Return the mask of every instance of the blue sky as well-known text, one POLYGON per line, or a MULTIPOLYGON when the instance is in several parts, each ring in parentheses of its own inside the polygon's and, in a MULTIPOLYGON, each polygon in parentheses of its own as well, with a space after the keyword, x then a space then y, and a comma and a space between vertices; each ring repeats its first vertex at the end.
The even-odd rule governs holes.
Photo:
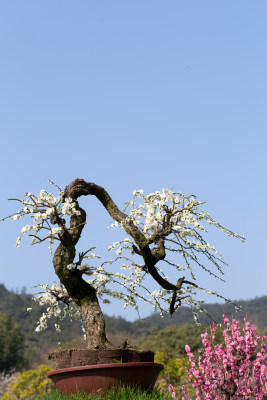
MULTIPOLYGON (((215 243, 223 253, 230 266, 226 270, 226 283, 222 284, 198 272, 200 282, 232 299, 249 299, 266 294, 267 272, 265 254, 266 241, 265 237, 266 162, 267 50, 266 1, 161 1, 70 1, 48 0, 44 2, 28 1, 3 2, 0 7, 0 67, 1 197, 1 218, 18 209, 16 204, 6 201, 10 197, 21 197, 25 191, 38 192, 42 188, 49 188, 47 181, 50 177, 63 187, 77 177, 96 183, 106 188, 120 208, 131 198, 132 190, 141 188, 147 193, 164 188, 173 188, 186 194, 194 193, 199 199, 207 202, 206 210, 226 226, 247 238, 245 245, 225 237, 222 233, 210 232, 209 241, 215 243)), ((14 222, 8 221, 0 225, 0 236, 2 251, 0 280, 10 289, 24 286, 28 289, 38 282, 52 282, 55 278, 47 245, 32 248, 26 241, 20 249, 13 247, 21 227, 14 222)), ((104 249, 110 243, 105 228, 111 220, 93 198, 81 201, 88 213, 88 224, 83 243, 97 244, 104 249)), ((133 312, 123 313, 122 307, 116 304, 103 309, 110 315, 121 315, 129 319, 138 318, 133 312)), ((142 316, 150 315, 152 309, 144 308, 142 316)))

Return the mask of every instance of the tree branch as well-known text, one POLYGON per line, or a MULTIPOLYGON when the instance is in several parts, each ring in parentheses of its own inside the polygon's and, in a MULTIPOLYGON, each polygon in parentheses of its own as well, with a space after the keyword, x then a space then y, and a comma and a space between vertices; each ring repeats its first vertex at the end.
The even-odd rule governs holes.
MULTIPOLYGON (((150 240, 146 238, 144 234, 140 231, 127 214, 121 212, 104 188, 93 183, 89 183, 77 178, 66 187, 64 192, 63 199, 70 198, 76 200, 81 196, 93 195, 96 196, 106 209, 110 216, 117 222, 122 224, 124 229, 134 240, 137 245, 144 260, 149 273, 160 286, 167 290, 177 290, 176 286, 166 281, 157 271, 155 264, 160 260, 164 259, 165 256, 164 239, 158 237, 156 241, 157 247, 151 251, 149 247, 150 240)), ((76 223, 77 217, 76 215, 71 218, 71 222, 76 223)), ((139 253, 136 248, 135 252, 139 255, 139 253)), ((81 208, 78 209, 83 211, 81 208)), ((76 238, 75 241, 77 243, 76 238)))

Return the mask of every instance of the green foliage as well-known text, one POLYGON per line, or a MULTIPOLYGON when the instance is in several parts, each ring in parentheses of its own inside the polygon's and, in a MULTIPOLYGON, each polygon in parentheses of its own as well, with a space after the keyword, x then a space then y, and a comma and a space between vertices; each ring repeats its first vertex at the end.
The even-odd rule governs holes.
POLYGON ((25 351, 24 336, 20 328, 13 318, 9 317, 7 314, 0 312, 0 371, 9 371, 12 369, 17 369, 25 366, 26 362, 25 355, 25 351))
POLYGON ((7 391, 5 392, 1 398, 1 400, 27 400, 36 399, 37 396, 42 395, 52 390, 53 385, 51 380, 46 376, 47 372, 51 371, 53 369, 49 366, 45 365, 41 365, 35 370, 30 370, 20 373, 16 374, 16 380, 11 383, 10 384, 7 391))
POLYGON ((121 386, 118 388, 112 389, 108 392, 104 394, 100 393, 97 395, 88 394, 66 395, 62 394, 58 392, 54 391, 46 395, 40 396, 34 400, 132 400, 130 399, 139 400, 170 400, 171 398, 169 394, 162 394, 159 390, 155 389, 151 393, 147 393, 137 388, 133 388, 121 386))
POLYGON ((192 385, 191 385, 187 376, 186 369, 189 365, 188 362, 188 358, 168 358, 167 354, 163 352, 157 352, 155 355, 155 362, 164 364, 164 370, 160 374, 159 378, 157 382, 157 388, 163 393, 168 393, 168 387, 170 384, 174 387, 177 394, 181 394, 180 386, 185 385, 186 389, 190 395, 194 395, 194 391, 192 385))
POLYGON ((201 338, 200 334, 203 332, 203 328, 196 325, 184 324, 179 326, 171 325, 161 330, 155 329, 157 328, 152 329, 150 336, 147 337, 139 342, 139 346, 142 348, 148 348, 156 353, 159 348, 165 355, 167 360, 177 358, 182 358, 186 357, 185 345, 188 344, 194 353, 202 346, 201 338))
MULTIPOLYGON (((182 385, 187 379, 186 370, 185 370, 187 359, 185 358, 181 358, 169 359, 166 353, 162 352, 157 352, 155 355, 155 362, 158 363, 164 364, 164 370, 160 372, 160 377, 159 381, 160 383, 163 379, 166 383, 166 387, 170 384, 178 386, 178 385, 182 385)), ((162 383, 160 386, 163 387, 162 383)))
MULTIPOLYGON (((186 344, 190 346, 192 352, 196 355, 198 355, 198 350, 202 347, 201 334, 205 332, 205 327, 203 326, 191 325, 187 323, 178 326, 174 325, 168 326, 161 330, 154 328, 151 331, 150 336, 144 338, 139 340, 138 346, 143 349, 149 349, 157 353, 159 348, 165 355, 167 361, 171 359, 188 357, 185 348, 186 344)), ((216 343, 222 343, 224 338, 220 334, 223 329, 218 327, 218 334, 216 338, 216 343)))

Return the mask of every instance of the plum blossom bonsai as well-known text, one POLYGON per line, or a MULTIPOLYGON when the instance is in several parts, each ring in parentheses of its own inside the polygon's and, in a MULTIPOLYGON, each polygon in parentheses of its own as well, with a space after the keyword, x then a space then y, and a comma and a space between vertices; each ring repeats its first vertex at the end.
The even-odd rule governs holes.
POLYGON ((212 225, 231 236, 244 241, 245 239, 222 226, 200 208, 202 204, 192 195, 187 196, 168 189, 144 195, 142 190, 134 190, 132 199, 122 212, 104 188, 81 179, 76 179, 63 190, 51 180, 50 184, 59 192, 55 195, 42 189, 38 196, 27 192, 24 199, 12 199, 20 202, 22 208, 17 212, 3 219, 10 218, 14 220, 28 218, 30 223, 23 227, 16 243, 19 248, 23 236, 27 234, 35 245, 48 241, 53 258, 53 266, 59 282, 52 285, 40 285, 43 291, 34 298, 36 302, 47 305, 47 310, 39 319, 36 331, 47 328, 47 320, 53 316, 57 318, 56 330, 60 332, 60 321, 67 316, 81 319, 88 349, 112 347, 106 336, 104 317, 100 307, 99 300, 109 301, 106 297, 118 298, 124 301, 124 307, 132 306, 137 309, 140 301, 148 302, 154 306, 154 311, 159 311, 162 316, 166 313, 172 314, 183 304, 190 307, 197 323, 199 311, 206 312, 203 306, 203 301, 195 298, 197 291, 203 291, 227 300, 216 292, 199 286, 193 271, 194 267, 201 267, 208 273, 220 279, 223 272, 222 267, 225 263, 222 255, 204 239, 208 231, 205 226, 212 225), (102 262, 93 252, 95 246, 77 254, 76 247, 86 223, 86 213, 79 204, 80 196, 95 196, 109 214, 113 221, 110 227, 119 227, 125 231, 127 237, 114 243, 107 248, 114 253, 114 259, 102 262), (178 274, 176 282, 171 283, 163 271, 166 265, 176 270, 178 274), (154 279, 155 290, 151 291, 145 286, 147 275, 154 279), (114 290, 115 285, 121 289, 114 290))

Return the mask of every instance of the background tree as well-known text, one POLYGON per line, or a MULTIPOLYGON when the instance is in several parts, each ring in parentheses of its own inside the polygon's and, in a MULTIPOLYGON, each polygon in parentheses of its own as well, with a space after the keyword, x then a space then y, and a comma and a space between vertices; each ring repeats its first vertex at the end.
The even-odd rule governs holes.
POLYGON ((21 331, 17 323, 10 317, 7 314, 0 312, 0 371, 8 372, 12 369, 18 369, 26 365, 25 352, 24 336, 21 331))
MULTIPOLYGON (((200 267, 217 278, 222 279, 204 263, 205 259, 215 267, 219 274, 223 274, 221 266, 226 263, 215 248, 206 241, 203 235, 207 231, 201 224, 213 225, 223 231, 229 236, 236 237, 243 241, 245 239, 225 228, 199 207, 202 203, 197 201, 193 195, 187 196, 166 189, 144 196, 142 190, 134 191, 132 200, 127 205, 132 207, 129 216, 120 210, 103 187, 76 178, 63 191, 52 182, 61 191, 56 197, 42 189, 38 196, 26 192, 26 200, 14 199, 22 202, 23 208, 18 212, 8 217, 16 220, 26 216, 31 216, 33 224, 24 226, 16 245, 19 246, 23 235, 27 233, 32 237, 32 244, 41 243, 49 239, 52 253, 54 240, 60 242, 53 255, 54 268, 61 285, 41 285, 44 291, 36 300, 43 304, 48 302, 47 312, 42 315, 39 321, 37 331, 46 328, 48 318, 55 314, 59 319, 69 314, 72 318, 81 317, 86 337, 88 349, 109 345, 105 331, 105 323, 98 299, 109 296, 124 300, 126 308, 129 305, 138 308, 138 299, 154 304, 154 310, 160 310, 161 314, 168 311, 171 315, 184 303, 190 306, 196 320, 199 310, 204 311, 202 302, 195 299, 197 289, 221 297, 216 292, 204 289, 198 285, 192 269, 193 265, 200 267), (100 263, 97 267, 85 260, 100 259, 92 251, 95 247, 79 253, 75 261, 77 245, 86 222, 86 212, 79 206, 78 199, 82 196, 94 196, 98 199, 115 222, 111 225, 121 227, 128 236, 124 239, 109 245, 109 250, 117 249, 115 259, 100 263), (164 262, 176 269, 179 273, 177 283, 171 283, 162 268, 164 262), (149 275, 156 283, 157 289, 152 292, 145 287, 144 280, 149 275), (127 273, 114 272, 116 261, 124 262, 121 268, 127 273), (185 265, 172 261, 173 257, 167 258, 167 254, 179 256, 185 265), (122 291, 117 291, 109 288, 110 283, 121 284, 122 291), (59 301, 65 304, 63 311, 59 306, 59 301), (191 280, 185 277, 185 273, 189 274, 191 280), (85 280, 86 275, 91 279, 85 280)), ((56 330, 60 332, 60 326, 56 323, 56 330)))

